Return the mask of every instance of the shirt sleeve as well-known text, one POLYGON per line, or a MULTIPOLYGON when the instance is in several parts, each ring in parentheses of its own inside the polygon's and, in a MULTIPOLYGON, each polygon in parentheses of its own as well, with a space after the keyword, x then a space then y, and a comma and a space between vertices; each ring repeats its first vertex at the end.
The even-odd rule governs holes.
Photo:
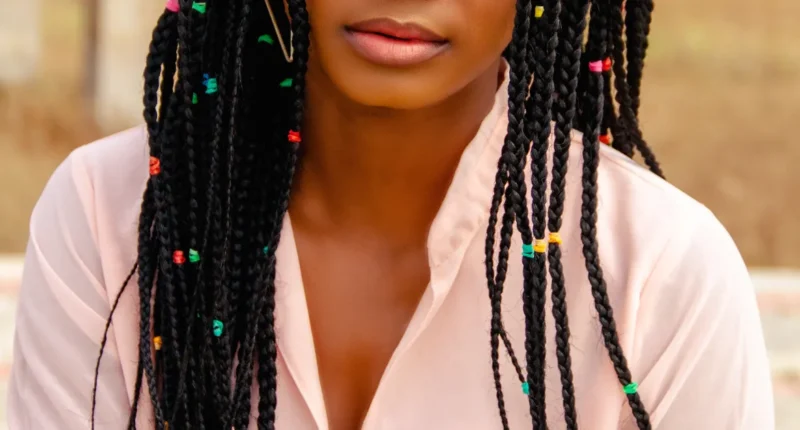
MULTIPOLYGON (((10 430, 29 430, 52 429, 69 430, 90 428, 92 391, 100 345, 110 309, 102 274, 101 258, 97 245, 97 231, 93 218, 93 200, 92 183, 75 152, 53 174, 33 212, 16 319, 13 361, 8 392, 8 422, 10 430)), ((112 329, 108 339, 98 375, 96 428, 122 428, 127 421, 130 406, 112 329)))
MULTIPOLYGON (((633 351, 629 354, 634 377, 639 378, 639 392, 650 413, 653 428, 661 430, 774 430, 775 424, 770 371, 755 294, 747 269, 730 235, 707 209, 703 208, 689 225, 672 238, 642 291, 633 351)), ((626 416, 621 417, 620 428, 627 429, 637 428, 626 406, 626 416)))

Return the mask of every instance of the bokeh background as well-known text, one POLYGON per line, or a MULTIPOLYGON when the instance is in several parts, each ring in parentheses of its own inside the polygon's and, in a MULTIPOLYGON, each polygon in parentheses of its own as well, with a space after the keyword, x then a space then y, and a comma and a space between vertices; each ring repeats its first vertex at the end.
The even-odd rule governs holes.
MULTIPOLYGON (((656 151, 670 181, 712 209, 731 232, 754 275, 774 370, 780 429, 800 429, 800 171, 800 146, 796 132, 800 117, 800 0, 657 0, 644 83, 642 113, 644 134, 656 151)), ((141 73, 150 32, 164 2, 160 0, 0 0, 0 255, 0 386, 4 387, 10 361, 14 303, 20 257, 27 240, 27 223, 31 210, 49 175, 71 150, 102 136, 141 123, 141 73)))

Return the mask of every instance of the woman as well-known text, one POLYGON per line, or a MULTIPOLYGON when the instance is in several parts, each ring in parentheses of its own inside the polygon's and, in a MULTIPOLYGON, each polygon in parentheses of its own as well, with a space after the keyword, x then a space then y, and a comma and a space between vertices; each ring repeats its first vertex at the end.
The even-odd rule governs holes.
POLYGON ((145 72, 146 125, 79 149, 54 174, 33 215, 18 321, 9 413, 11 429, 185 429, 522 429, 773 429, 768 365, 756 306, 747 271, 730 237, 709 211, 659 178, 660 169, 638 130, 639 91, 652 3, 646 0, 517 0, 311 0, 269 1, 242 0, 168 3, 155 29, 145 72), (635 149, 641 152, 654 175, 629 161, 635 149))

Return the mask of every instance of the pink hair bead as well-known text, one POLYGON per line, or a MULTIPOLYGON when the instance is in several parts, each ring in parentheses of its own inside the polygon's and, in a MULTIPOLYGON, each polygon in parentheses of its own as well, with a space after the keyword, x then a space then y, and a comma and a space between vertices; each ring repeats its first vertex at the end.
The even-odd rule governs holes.
POLYGON ((166 5, 166 9, 170 11, 175 13, 179 12, 180 8, 179 3, 178 5, 178 0, 167 0, 166 5))
POLYGON ((603 62, 601 61, 593 61, 588 64, 589 68, 590 71, 596 73, 602 73, 603 69, 603 62))

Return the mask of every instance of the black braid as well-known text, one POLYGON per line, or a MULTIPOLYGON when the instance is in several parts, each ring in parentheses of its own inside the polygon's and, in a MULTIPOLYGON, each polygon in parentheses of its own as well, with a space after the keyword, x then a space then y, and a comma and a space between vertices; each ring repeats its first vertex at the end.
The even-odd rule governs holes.
MULTIPOLYGON (((588 80, 587 95, 583 112, 587 115, 584 120, 583 155, 584 160, 582 178, 583 188, 582 201, 581 234, 585 261, 594 300, 601 324, 604 341, 621 384, 626 387, 633 382, 619 341, 612 309, 610 305, 602 270, 599 262, 596 225, 597 219, 597 170, 599 162, 599 144, 598 140, 603 110, 603 75, 598 73, 592 73, 588 80)), ((613 16, 617 7, 613 2, 595 2, 592 8, 598 8, 592 19, 597 21, 596 32, 590 32, 586 55, 590 61, 603 61, 607 48, 607 28, 604 24, 609 15, 613 16)), ((628 399, 640 429, 650 429, 649 416, 642 404, 638 393, 628 394, 628 399)))
MULTIPOLYGON (((554 108, 556 123, 552 173, 548 218, 548 230, 552 233, 558 233, 561 229, 565 195, 566 178, 571 139, 571 131, 576 112, 576 92, 581 69, 582 45, 589 3, 585 0, 571 0, 563 3, 561 19, 562 32, 560 39, 557 72, 555 78, 557 94, 557 102, 554 108)), ((562 398, 567 429, 574 430, 578 428, 569 341, 570 336, 567 313, 565 281, 561 259, 561 250, 559 242, 550 241, 548 249, 548 259, 551 278, 553 304, 552 309, 556 331, 556 351, 562 386, 562 398)))
POLYGON ((613 67, 615 80, 616 98, 619 105, 620 115, 618 120, 623 131, 623 136, 631 141, 635 147, 641 154, 646 164, 653 173, 663 177, 663 173, 656 159, 654 154, 645 141, 640 130, 637 115, 634 110, 627 79, 624 56, 625 44, 622 38, 623 29, 622 8, 622 0, 614 0, 610 8, 609 27, 608 27, 612 42, 613 67))
MULTIPOLYGON (((181 0, 179 13, 165 11, 155 28, 145 71, 145 115, 150 153, 158 167, 148 181, 141 206, 138 257, 133 270, 138 274, 140 305, 139 361, 129 428, 134 430, 140 395, 147 384, 158 430, 192 428, 246 428, 250 419, 252 383, 258 383, 258 428, 274 429, 277 404, 277 343, 275 327, 276 255, 298 157, 297 144, 290 142, 290 131, 302 137, 306 79, 311 30, 305 0, 289 0, 290 19, 280 21, 278 32, 293 33, 294 61, 287 65, 279 48, 260 37, 266 33, 277 39, 263 2, 251 0, 209 0, 202 9, 189 0, 181 0), (199 253, 200 261, 173 262, 175 251, 199 253), (217 92, 207 91, 202 84, 204 73, 217 81, 217 92), (153 356, 153 333, 160 338, 160 346, 153 356), (224 325, 217 334, 211 328, 215 319, 224 325), (291 77, 291 89, 277 85, 291 77)), ((511 43, 504 53, 509 66, 508 132, 501 151, 488 220, 486 243, 486 271, 491 310, 491 358, 501 426, 509 428, 501 379, 499 348, 502 340, 521 383, 529 388, 529 406, 534 428, 546 429, 544 311, 549 263, 556 337, 556 349, 567 429, 578 428, 570 355, 565 282, 559 245, 554 238, 545 252, 523 255, 523 301, 525 320, 525 376, 503 325, 502 299, 515 223, 526 247, 562 227, 571 127, 584 131, 581 236, 586 265, 606 347, 622 385, 631 384, 631 375, 620 346, 597 252, 596 229, 598 132, 612 130, 616 146, 631 143, 649 160, 638 126, 639 91, 652 1, 629 1, 624 24, 617 0, 593 1, 588 43, 582 55, 582 42, 589 0, 519 0, 511 43), (548 175, 546 159, 551 131, 556 132, 549 206, 545 200, 548 175), (614 58, 614 73, 588 73, 588 62, 602 60, 611 53, 614 58), (612 77, 617 88, 619 119, 610 98, 612 77), (543 17, 535 18, 535 6, 545 7, 543 17), (531 209, 527 207, 528 179, 531 183, 531 209), (623 30, 628 41, 626 70, 623 30), (531 178, 524 174, 530 156, 531 178), (499 244, 494 236, 500 221, 499 244)), ((637 393, 627 396, 640 429, 650 428, 649 418, 637 393)), ((282 0, 270 0, 274 11, 283 10, 282 0)), ((110 316, 100 353, 105 348, 110 316)))

